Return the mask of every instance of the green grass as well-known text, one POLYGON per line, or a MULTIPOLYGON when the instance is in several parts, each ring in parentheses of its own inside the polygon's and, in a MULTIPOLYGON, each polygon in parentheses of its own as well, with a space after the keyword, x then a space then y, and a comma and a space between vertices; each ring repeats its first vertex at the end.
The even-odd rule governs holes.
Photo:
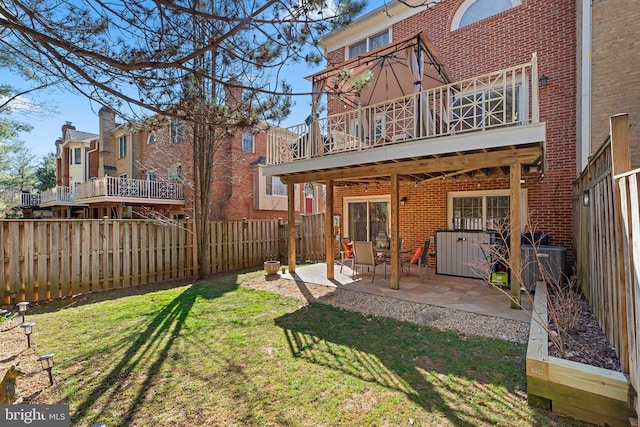
POLYGON ((54 302, 33 310, 29 319, 38 323, 37 353, 56 352, 54 373, 58 386, 57 399, 70 405, 73 425, 86 426, 102 422, 110 426, 259 426, 268 425, 291 426, 488 426, 581 425, 528 407, 526 401, 524 365, 526 346, 488 338, 462 338, 457 335, 386 318, 365 316, 316 303, 304 306, 301 301, 237 286, 239 282, 257 275, 227 275, 191 285, 143 292, 147 287, 110 300, 107 293, 54 302))

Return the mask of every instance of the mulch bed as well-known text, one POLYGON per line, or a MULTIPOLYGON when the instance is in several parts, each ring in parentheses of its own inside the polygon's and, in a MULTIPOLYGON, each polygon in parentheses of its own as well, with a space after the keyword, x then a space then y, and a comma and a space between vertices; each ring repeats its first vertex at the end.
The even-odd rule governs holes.
MULTIPOLYGON (((578 306, 581 313, 577 326, 573 329, 563 334, 564 338, 565 353, 563 356, 558 348, 553 342, 549 341, 549 355, 589 365, 621 372, 621 362, 614 348, 604 334, 598 321, 592 313, 588 302, 582 294, 578 302, 578 306)), ((553 324, 551 326, 553 330, 557 331, 553 324)))
MULTIPOLYGON (((56 383, 50 387, 48 373, 42 370, 41 364, 37 359, 45 353, 38 351, 37 345, 38 335, 36 325, 31 336, 31 348, 28 348, 27 339, 21 326, 23 319, 19 316, 11 320, 0 322, 0 380, 10 367, 17 364, 26 372, 25 376, 19 377, 17 381, 18 394, 22 397, 13 403, 36 404, 53 403, 50 395, 52 387, 56 387, 56 383)), ((25 322, 29 321, 27 314, 25 322)))

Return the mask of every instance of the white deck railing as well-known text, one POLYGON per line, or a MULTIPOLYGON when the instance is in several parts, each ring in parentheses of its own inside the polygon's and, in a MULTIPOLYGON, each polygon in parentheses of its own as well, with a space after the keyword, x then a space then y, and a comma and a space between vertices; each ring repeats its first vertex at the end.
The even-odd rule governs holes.
POLYGON ((49 189, 43 191, 41 195, 41 204, 53 202, 74 202, 74 195, 71 187, 58 186, 53 188, 49 189))
POLYGON ((41 203, 60 202, 82 202, 83 200, 101 197, 135 198, 148 199, 177 200, 184 200, 184 189, 183 184, 174 182, 165 182, 122 178, 106 176, 105 177, 78 184, 74 188, 60 186, 50 189, 44 191, 41 196, 41 203))
POLYGON ((31 206, 37 206, 40 204, 41 196, 40 194, 30 193, 21 193, 21 199, 20 206, 26 207, 31 206))
POLYGON ((101 178, 82 183, 76 185, 76 201, 100 197, 117 197, 171 200, 183 200, 184 196, 183 185, 175 182, 166 182, 123 178, 106 176, 101 178))
POLYGON ((527 124, 539 122, 537 61, 534 53, 531 62, 447 85, 344 112, 316 120, 309 125, 301 124, 284 129, 270 130, 267 135, 267 164, 281 164, 303 159, 331 155, 418 140, 426 140, 469 132, 479 132, 501 127, 527 124))

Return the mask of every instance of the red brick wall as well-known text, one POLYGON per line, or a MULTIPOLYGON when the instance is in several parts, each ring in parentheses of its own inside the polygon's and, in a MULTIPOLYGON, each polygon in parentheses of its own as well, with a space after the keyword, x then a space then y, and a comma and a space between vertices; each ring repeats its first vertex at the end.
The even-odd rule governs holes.
MULTIPOLYGON (((264 132, 256 133, 254 141, 254 152, 250 153, 242 151, 242 131, 238 130, 231 141, 231 146, 227 148, 221 147, 214 160, 214 169, 220 173, 223 168, 230 168, 232 179, 228 182, 215 181, 211 194, 211 220, 260 219, 274 219, 287 216, 286 211, 261 210, 254 209, 253 190, 254 185, 252 164, 266 154, 266 137, 264 132)), ((158 141, 154 144, 147 144, 148 132, 140 132, 138 142, 141 147, 139 161, 140 166, 139 171, 140 179, 145 179, 146 171, 156 168, 161 179, 165 179, 168 167, 177 163, 181 163, 185 186, 185 211, 188 216, 193 215, 193 193, 192 189, 193 175, 193 160, 192 145, 188 142, 191 134, 185 125, 184 136, 185 141, 179 144, 168 144, 169 127, 156 131, 158 141)))
MULTIPOLYGON (((552 0, 523 0, 522 5, 458 30, 450 31, 451 21, 457 9, 465 0, 449 0, 394 25, 392 33, 396 41, 425 29, 455 81, 528 62, 533 52, 537 52, 540 75, 545 73, 549 78, 548 86, 540 89, 540 119, 546 123, 547 137, 544 162, 546 168, 543 180, 528 175, 523 186, 528 189, 529 210, 537 229, 550 233, 551 244, 567 247, 572 260, 572 212, 571 191, 576 169, 576 112, 575 105, 576 35, 574 2, 559 2, 552 0)), ((447 180, 442 183, 433 182, 400 190, 408 194, 409 202, 401 208, 400 220, 403 236, 415 247, 437 229, 445 228, 447 224, 446 214, 447 192, 477 189, 477 182, 464 180, 447 180)), ((495 179, 480 180, 481 188, 509 188, 508 179, 495 179)), ((363 194, 364 188, 337 190, 335 205, 340 210, 342 197, 348 195, 363 194)), ((344 54, 340 48, 340 52, 330 52, 327 57, 334 59, 344 54)), ((388 187, 379 190, 381 194, 389 194, 388 187)), ((368 187, 368 194, 375 194, 375 189, 368 187)))

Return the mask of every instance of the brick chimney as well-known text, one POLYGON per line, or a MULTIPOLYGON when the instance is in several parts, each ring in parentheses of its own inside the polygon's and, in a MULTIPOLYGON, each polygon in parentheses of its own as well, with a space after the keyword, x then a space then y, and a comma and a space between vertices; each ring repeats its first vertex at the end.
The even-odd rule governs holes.
POLYGON ((66 121, 64 125, 62 127, 62 138, 63 142, 66 138, 66 135, 68 130, 76 130, 76 127, 72 125, 72 122, 68 121, 66 121))
POLYGON ((112 146, 116 143, 112 139, 111 131, 116 128, 115 111, 108 107, 104 106, 98 111, 99 121, 99 168, 98 172, 99 176, 110 176, 114 175, 116 158, 115 160, 116 149, 112 146))

